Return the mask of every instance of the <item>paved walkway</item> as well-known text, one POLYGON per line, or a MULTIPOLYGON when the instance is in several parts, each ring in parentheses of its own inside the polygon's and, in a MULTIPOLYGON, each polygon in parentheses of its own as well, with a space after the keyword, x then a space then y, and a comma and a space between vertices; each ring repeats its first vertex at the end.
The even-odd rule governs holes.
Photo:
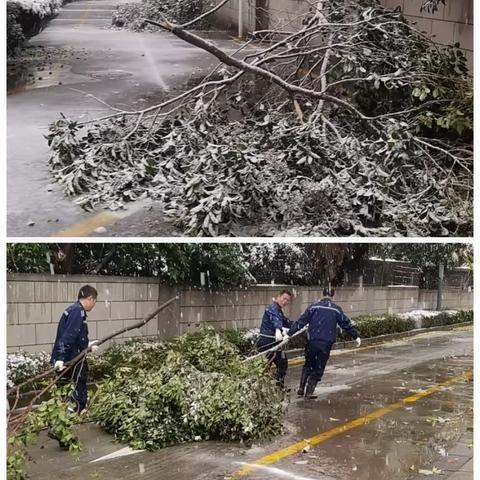
MULTIPOLYGON (((386 345, 355 350, 334 352, 318 391, 319 399, 308 403, 291 392, 285 418, 286 435, 251 446, 213 442, 201 442, 175 446, 154 452, 132 452, 124 445, 115 444, 114 439, 92 424, 82 426, 78 434, 85 448, 77 458, 59 450, 55 443, 42 434, 37 445, 30 450, 30 472, 35 480, 50 480, 53 470, 57 479, 79 480, 84 479, 112 480, 117 479, 207 480, 234 479, 266 480, 283 478, 297 480, 393 480, 416 479, 419 470, 433 471, 433 466, 443 471, 438 480, 451 474, 468 475, 452 480, 467 480, 473 451, 468 447, 473 423, 473 382, 465 380, 461 375, 471 370, 473 353, 472 330, 441 332, 394 341, 386 345), (304 452, 294 446, 308 438, 312 440, 311 448, 304 452), (252 469, 247 466, 259 461, 265 465, 252 469), (425 397, 418 392, 430 390, 425 397), (409 402, 399 404, 406 397, 409 402)), ((288 376, 289 386, 296 388, 301 368, 297 365, 290 367, 288 376)), ((418 478, 436 478, 421 474, 418 478)))
POLYGON ((431 471, 438 472, 431 475, 418 475, 414 480, 422 480, 426 478, 433 480, 473 480, 473 466, 474 462, 473 437, 473 431, 463 434, 457 444, 447 452, 441 452, 445 455, 440 457, 432 464, 431 471))

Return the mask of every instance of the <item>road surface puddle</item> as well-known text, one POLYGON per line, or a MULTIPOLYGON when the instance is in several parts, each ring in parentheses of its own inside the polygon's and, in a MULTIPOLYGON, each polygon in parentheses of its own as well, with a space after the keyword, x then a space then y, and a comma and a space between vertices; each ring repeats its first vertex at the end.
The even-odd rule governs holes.
POLYGON ((20 50, 19 54, 13 59, 9 59, 7 65, 7 94, 12 95, 19 94, 37 88, 44 88, 79 82, 91 81, 89 78, 72 72, 72 63, 86 60, 87 56, 87 52, 83 50, 80 51, 69 48, 60 48, 37 46, 29 46, 20 50))

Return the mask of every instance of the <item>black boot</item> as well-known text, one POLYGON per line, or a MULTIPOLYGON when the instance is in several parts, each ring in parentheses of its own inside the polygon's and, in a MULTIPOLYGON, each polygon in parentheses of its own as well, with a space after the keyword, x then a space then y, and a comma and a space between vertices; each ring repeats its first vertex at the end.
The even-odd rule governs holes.
POLYGON ((317 397, 314 393, 316 386, 316 382, 313 382, 309 381, 306 388, 305 399, 316 399, 317 397))
POLYGON ((285 379, 283 378, 279 379, 277 379, 277 386, 282 390, 287 393, 291 391, 291 389, 285 386, 285 379))
POLYGON ((48 437, 59 442, 59 447, 63 450, 69 450, 70 445, 76 443, 78 443, 78 439, 77 437, 73 437, 69 442, 65 442, 61 441, 59 437, 55 431, 52 427, 48 427, 47 433, 48 437))
POLYGON ((299 387, 297 391, 297 395, 301 397, 303 397, 305 393, 305 389, 307 378, 307 377, 305 373, 305 369, 302 369, 301 377, 299 387))

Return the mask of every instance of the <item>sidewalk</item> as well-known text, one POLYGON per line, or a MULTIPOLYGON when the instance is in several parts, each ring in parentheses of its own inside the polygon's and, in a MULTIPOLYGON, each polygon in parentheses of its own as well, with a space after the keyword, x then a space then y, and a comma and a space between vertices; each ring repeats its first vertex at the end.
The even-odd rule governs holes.
POLYGON ((447 455, 436 460, 430 468, 425 468, 422 470, 437 472, 432 475, 423 474, 419 474, 412 480, 424 480, 427 478, 431 480, 473 480, 474 476, 473 474, 474 452, 472 444, 473 442, 473 431, 463 434, 455 446, 447 452, 447 455))

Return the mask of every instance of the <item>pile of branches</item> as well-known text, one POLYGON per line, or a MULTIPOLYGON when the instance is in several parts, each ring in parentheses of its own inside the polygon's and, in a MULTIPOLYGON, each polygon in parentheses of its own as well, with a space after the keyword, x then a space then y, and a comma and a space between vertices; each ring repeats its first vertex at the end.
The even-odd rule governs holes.
MULTIPOLYGON (((277 234, 281 230, 294 229, 302 235, 428 236, 470 235, 472 231, 473 155, 473 123, 472 84, 462 52, 456 47, 440 47, 415 29, 398 10, 390 11, 373 0, 319 0, 303 20, 303 27, 295 31, 262 31, 263 44, 232 56, 188 30, 193 22, 179 26, 165 20, 155 25, 214 55, 223 63, 198 85, 176 97, 140 111, 118 111, 94 121, 80 123, 64 118, 51 125, 48 139, 51 150, 50 166, 56 180, 85 208, 122 208, 126 202, 145 196, 162 200, 165 215, 192 235, 231 234, 247 225, 257 225, 256 234, 277 234)), ((255 36, 244 45, 255 45, 255 36)))
POLYGON ((167 344, 131 344, 127 349, 133 351, 128 366, 116 366, 114 375, 100 386, 90 407, 94 419, 102 427, 133 448, 148 449, 152 450, 183 442, 215 439, 229 441, 250 441, 269 438, 282 432, 282 405, 283 395, 268 371, 264 358, 243 363, 238 348, 221 334, 209 329, 198 333, 184 335, 167 344))
POLYGON ((127 28, 134 31, 156 31, 160 28, 147 23, 145 19, 155 20, 160 21, 164 15, 168 15, 171 20, 181 24, 192 20, 202 14, 204 6, 204 0, 142 0, 141 2, 122 4, 112 13, 112 26, 127 28))

